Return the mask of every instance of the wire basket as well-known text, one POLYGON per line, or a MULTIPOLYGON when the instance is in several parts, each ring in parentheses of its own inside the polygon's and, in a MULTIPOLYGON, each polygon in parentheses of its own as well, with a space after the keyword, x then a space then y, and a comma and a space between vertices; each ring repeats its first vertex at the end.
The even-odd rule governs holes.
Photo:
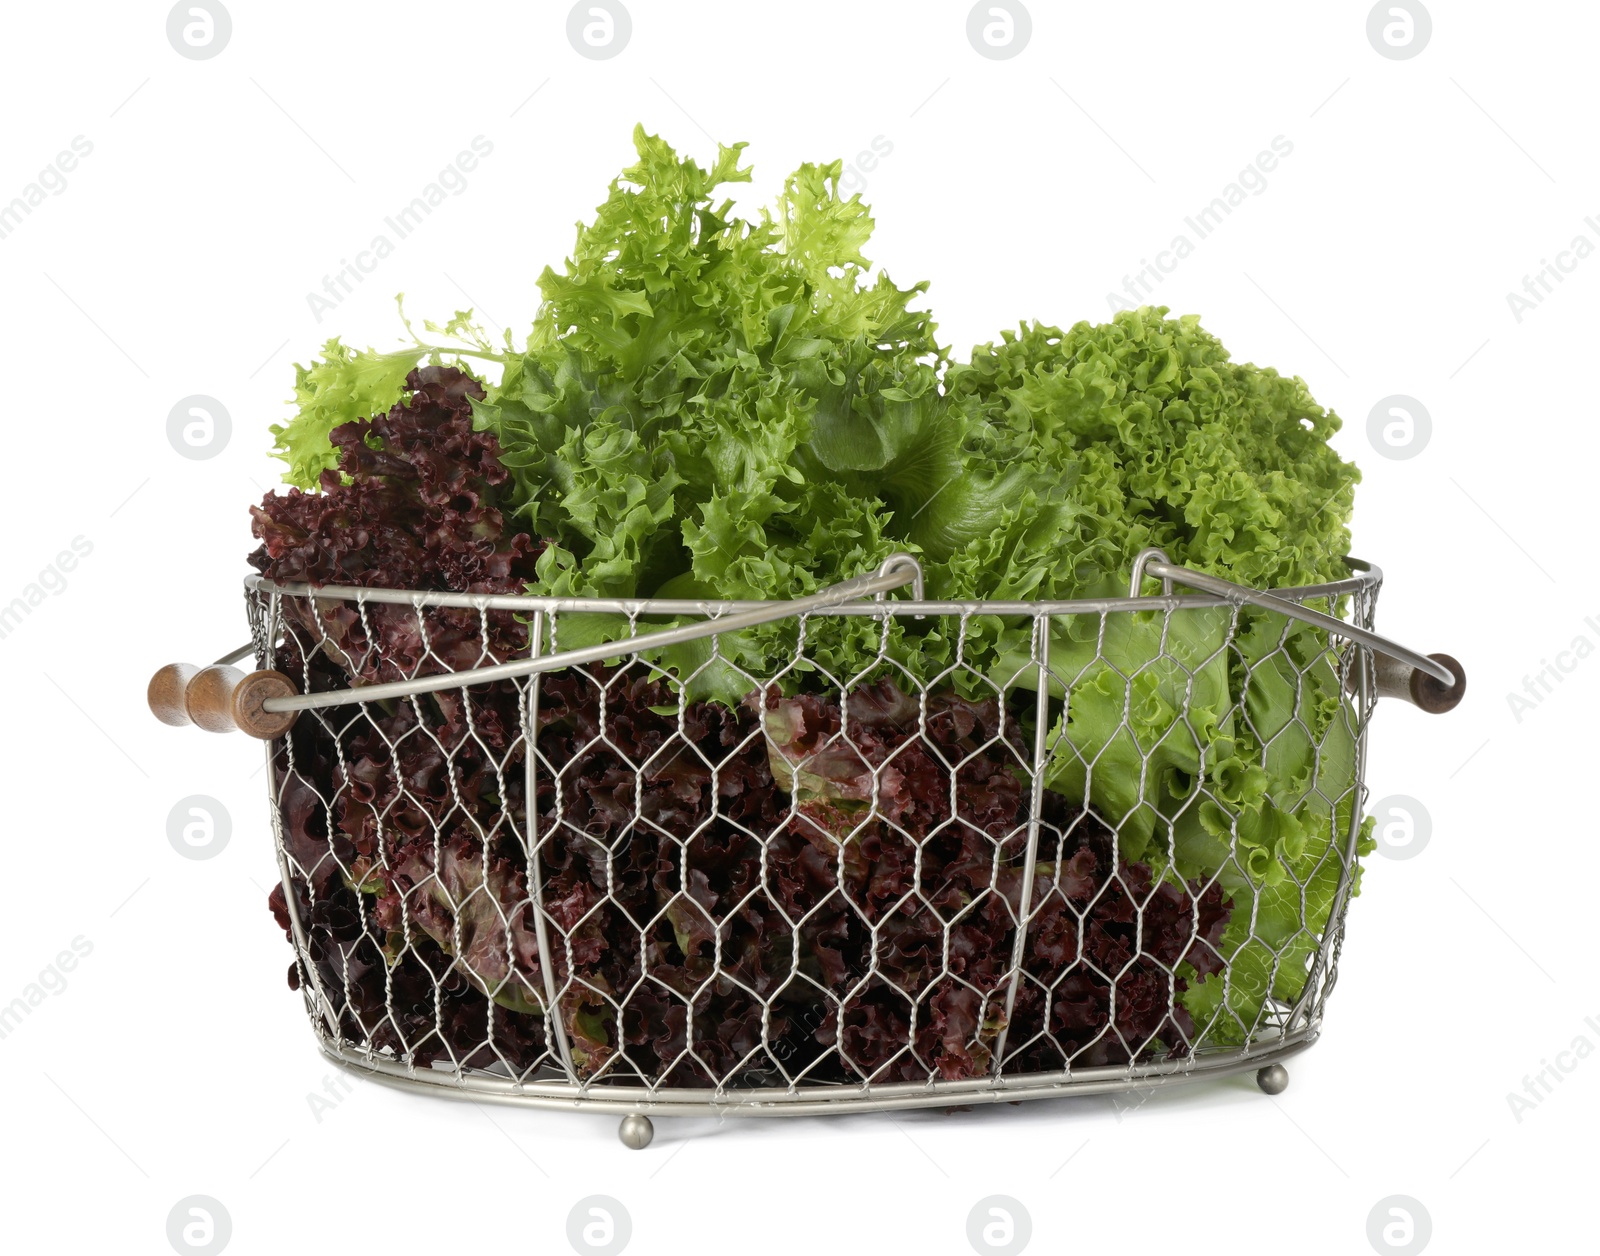
POLYGON ((624 1112, 623 1141, 646 1145, 652 1114, 786 1114, 966 1104, 1148 1086, 1251 1069, 1272 1093, 1288 1081, 1280 1062, 1318 1036, 1358 875, 1367 725, 1380 694, 1442 712, 1459 702, 1466 681, 1455 659, 1417 654, 1371 632, 1381 572, 1355 560, 1341 582, 1264 594, 1174 565, 1153 549, 1138 556, 1128 598, 1050 602, 928 602, 913 557, 791 603, 755 603, 480 596, 246 582, 253 643, 204 670, 173 664, 151 682, 151 706, 163 720, 265 737, 281 884, 272 904, 295 949, 290 973, 326 1055, 385 1082, 482 1099, 624 1112), (975 667, 970 646, 1000 621, 1029 628, 1027 654, 975 667), (828 643, 846 638, 867 667, 839 675, 828 643), (245 677, 228 665, 249 653, 261 669, 245 677), (939 667, 927 664, 929 633, 944 644, 939 667))

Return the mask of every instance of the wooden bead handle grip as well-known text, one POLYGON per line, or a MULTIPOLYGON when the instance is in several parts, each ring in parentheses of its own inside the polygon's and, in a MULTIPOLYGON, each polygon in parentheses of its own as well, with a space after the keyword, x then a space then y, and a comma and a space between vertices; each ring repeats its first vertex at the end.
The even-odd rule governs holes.
POLYGON ((156 672, 149 683, 147 697, 150 710, 161 722, 174 726, 194 724, 210 732, 224 733, 237 730, 266 741, 284 734, 293 725, 297 712, 267 712, 263 705, 267 699, 295 695, 294 683, 284 674, 271 670, 258 670, 247 674, 229 665, 213 665, 205 668, 180 663, 167 665, 156 672))
MULTIPOLYGON (((1466 691, 1466 679, 1463 665, 1450 654, 1436 653, 1427 656, 1444 665, 1455 676, 1455 683, 1450 686, 1394 657, 1375 650, 1373 654, 1373 676, 1376 693, 1381 697, 1400 698, 1428 713, 1441 714, 1451 711, 1460 703, 1466 691)), ((1356 683, 1356 675, 1352 672, 1347 685, 1353 693, 1356 683)))
POLYGON ((1434 653, 1428 656, 1441 663, 1456 677, 1454 685, 1447 686, 1440 681, 1387 655, 1375 652, 1374 656, 1376 689, 1380 696, 1400 697, 1428 713, 1441 714, 1453 710, 1463 698, 1466 690, 1466 679, 1463 665, 1450 654, 1434 653))

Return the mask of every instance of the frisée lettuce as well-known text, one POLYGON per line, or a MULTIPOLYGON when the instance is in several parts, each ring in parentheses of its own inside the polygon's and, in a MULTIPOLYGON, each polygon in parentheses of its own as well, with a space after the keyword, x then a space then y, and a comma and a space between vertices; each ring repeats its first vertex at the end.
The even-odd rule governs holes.
MULTIPOLYGON (((931 600, 1038 601, 1125 596, 1134 555, 1154 545, 1178 563, 1258 588, 1342 579, 1357 471, 1328 444, 1340 425, 1298 378, 1236 361, 1198 319, 1151 307, 1065 328, 1030 321, 957 359, 937 341, 923 282, 901 288, 866 257, 874 220, 859 196, 842 193, 840 162, 803 165, 787 179, 773 209, 742 219, 722 190, 752 177, 735 144, 704 167, 637 128, 637 160, 614 182, 561 268, 543 270, 538 315, 523 343, 491 340, 465 310, 395 352, 357 351, 331 339, 317 362, 297 369, 295 417, 273 431, 293 485, 337 482, 335 430, 403 402, 413 370, 447 364, 481 380, 472 422, 493 438, 508 480, 497 488, 498 509, 539 543, 527 592, 555 596, 789 600, 874 569, 897 550, 919 558, 931 600)), ((1270 999, 1295 1003, 1341 887, 1355 887, 1355 717, 1325 635, 1269 613, 1228 608, 1052 617, 1042 645, 1031 616, 817 617, 806 624, 803 652, 792 620, 659 651, 650 662, 689 699, 736 708, 772 676, 787 698, 886 670, 973 701, 1038 689, 1042 659, 1049 676, 1046 787, 1092 809, 1116 833, 1120 856, 1171 884, 1220 886, 1234 906, 1221 940, 1223 971, 1194 972, 1181 998, 1213 1042, 1241 1040, 1270 999)), ((614 616, 562 614, 561 649, 616 636, 614 616)))

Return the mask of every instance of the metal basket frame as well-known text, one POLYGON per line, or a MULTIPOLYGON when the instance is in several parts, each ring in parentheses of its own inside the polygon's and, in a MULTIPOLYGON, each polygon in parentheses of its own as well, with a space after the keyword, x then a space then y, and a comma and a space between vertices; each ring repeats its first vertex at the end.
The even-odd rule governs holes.
MULTIPOLYGON (((526 823, 520 838, 528 859, 528 886, 544 981, 545 1058, 519 1075, 509 1067, 465 1067, 456 1060, 419 1068, 404 1054, 352 1040, 341 1030, 338 1000, 322 987, 292 882, 308 878, 285 844, 278 756, 287 743, 270 741, 266 750, 275 846, 307 1010, 321 1049, 331 1060, 379 1081, 433 1093, 504 1103, 634 1114, 804 1115, 825 1112, 961 1105, 1152 1087, 1255 1069, 1266 1090, 1272 1066, 1312 1044, 1320 1032, 1326 999, 1335 982, 1363 812, 1367 724, 1381 689, 1375 659, 1387 658, 1453 684, 1449 667, 1375 635, 1371 628, 1382 571, 1353 559, 1349 579, 1263 593, 1174 566, 1158 551, 1145 551, 1135 565, 1129 597, 1044 602, 928 601, 921 597, 921 573, 913 558, 896 555, 876 573, 790 603, 495 596, 285 585, 252 576, 246 583, 253 644, 221 661, 253 653, 260 668, 276 667, 281 634, 298 630, 284 617, 286 599, 351 602, 364 617, 370 604, 408 605, 416 612, 451 607, 477 611, 487 644, 489 612, 510 610, 529 617, 528 656, 502 661, 485 654, 476 668, 269 701, 266 709, 306 711, 338 739, 339 707, 511 679, 520 691, 526 823), (716 658, 720 635, 753 624, 793 618, 803 658, 807 623, 816 616, 868 616, 880 621, 878 657, 856 677, 831 678, 841 696, 873 670, 898 666, 886 653, 889 621, 899 616, 954 618, 962 643, 971 617, 995 615, 1031 619, 1031 656, 1024 669, 999 684, 1000 702, 1027 668, 1036 674, 1032 754, 1023 769, 1029 801, 1023 872, 1004 1002, 1006 1014, 986 1075, 958 1080, 821 1082, 788 1076, 781 1084, 749 1085, 725 1078, 703 1088, 653 1084, 645 1077, 623 1081, 614 1071, 586 1077, 572 1063, 559 1006, 554 949, 561 929, 545 910, 536 786, 539 772, 561 770, 543 759, 536 734, 541 674, 619 658, 649 668, 648 650, 708 636, 716 658), (1052 680, 1070 697, 1074 678, 1053 673, 1049 625, 1062 617, 1097 616, 1099 657, 1109 616, 1155 611, 1163 614, 1163 651, 1172 617, 1199 610, 1232 608, 1224 649, 1231 649, 1244 605, 1270 610, 1329 631, 1326 649, 1348 691, 1356 770, 1347 829, 1329 850, 1340 859, 1337 890, 1298 1002, 1272 1009, 1241 1046, 1190 1051, 1181 1058, 1035 1072, 1008 1071, 1006 1034, 1023 971, 1023 948, 1037 906, 1030 901, 1040 844, 1052 680), (620 617, 627 634, 598 647, 560 652, 559 628, 562 615, 599 612, 620 617), (642 621, 665 616, 695 622, 663 631, 641 630, 642 621), (888 592, 912 584, 913 598, 888 600, 888 592), (1161 579, 1162 593, 1140 596, 1142 584, 1161 579), (1175 581, 1202 591, 1178 594, 1175 581), (1348 606, 1348 620, 1332 617, 1348 606)), ((919 681, 902 670, 922 703, 917 735, 926 735, 927 697, 942 677, 919 681)), ((752 690, 776 678, 752 677, 752 690)), ((1339 798, 1328 799, 1337 822, 1339 798)))

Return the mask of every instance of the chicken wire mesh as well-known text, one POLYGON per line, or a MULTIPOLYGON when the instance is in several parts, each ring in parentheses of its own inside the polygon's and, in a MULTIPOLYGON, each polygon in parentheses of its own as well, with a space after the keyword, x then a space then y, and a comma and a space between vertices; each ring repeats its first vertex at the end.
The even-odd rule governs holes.
MULTIPOLYGON (((296 950, 290 974, 325 1053, 382 1077, 501 1099, 652 1110, 811 1111, 842 1103, 894 1106, 1025 1097, 1258 1066, 1314 1039, 1333 983, 1361 837, 1362 766, 1372 701, 1371 651, 1266 611, 1168 591, 1165 596, 1046 604, 857 602, 783 620, 759 639, 717 631, 679 653, 651 649, 580 667, 308 711, 267 750, 280 874, 272 906, 296 950), (975 667, 973 645, 1000 623, 1027 628, 1028 650, 975 667), (1261 816, 1274 810, 1298 831, 1263 834, 1261 816), (1239 803, 1265 781, 1295 795, 1239 803)), ((259 665, 287 672, 305 694, 455 673, 727 612, 662 615, 656 605, 299 589, 252 578, 246 595, 259 665)), ((1348 581, 1276 595, 1370 629, 1381 577, 1360 570, 1348 581)))

